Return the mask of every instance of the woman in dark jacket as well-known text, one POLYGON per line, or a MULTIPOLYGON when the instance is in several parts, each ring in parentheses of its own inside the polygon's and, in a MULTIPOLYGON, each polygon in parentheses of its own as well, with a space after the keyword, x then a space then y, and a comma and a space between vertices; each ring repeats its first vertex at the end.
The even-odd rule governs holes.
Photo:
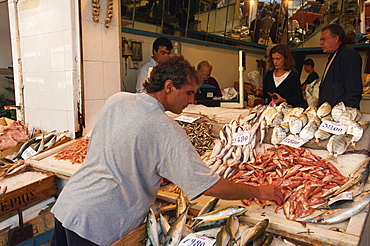
POLYGON ((286 101, 290 105, 294 107, 306 107, 306 103, 303 97, 301 86, 300 79, 298 72, 294 69, 295 63, 292 57, 291 52, 289 48, 286 44, 279 44, 271 49, 269 56, 270 56, 270 61, 272 61, 273 69, 268 71, 264 79, 263 88, 263 97, 268 99, 264 101, 273 105, 277 105, 281 103, 286 101))

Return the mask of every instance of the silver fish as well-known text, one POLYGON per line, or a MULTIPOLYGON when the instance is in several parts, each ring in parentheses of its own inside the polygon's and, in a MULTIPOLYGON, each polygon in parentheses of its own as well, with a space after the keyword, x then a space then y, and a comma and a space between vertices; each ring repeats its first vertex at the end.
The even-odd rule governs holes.
POLYGON ((286 137, 286 133, 284 129, 279 125, 274 126, 271 138, 271 143, 276 146, 276 145, 280 144, 282 140, 286 137))
POLYGON ((246 212, 247 208, 243 206, 238 206, 234 205, 236 206, 230 206, 226 207, 216 210, 209 212, 200 216, 195 217, 194 219, 208 219, 212 218, 225 216, 238 215, 243 213, 246 212))
POLYGON ((332 135, 332 134, 326 131, 319 129, 315 132, 314 138, 315 136, 315 140, 318 144, 319 142, 320 141, 325 140, 330 138, 332 135))
POLYGON ((165 238, 165 246, 176 246, 180 243, 182 235, 184 231, 186 224, 186 222, 188 211, 190 207, 191 206, 187 206, 187 207, 179 217, 174 221, 169 230, 165 238))
POLYGON ((352 116, 350 112, 348 111, 344 111, 340 116, 338 122, 342 124, 348 125, 351 120, 352 116))
POLYGON ((154 210, 151 207, 147 215, 146 228, 149 240, 153 246, 159 246, 160 244, 159 245, 158 227, 157 221, 156 219, 154 210))
POLYGON ((332 160, 336 162, 337 162, 337 156, 344 153, 349 145, 353 135, 347 134, 343 134, 339 135, 334 135, 331 137, 329 139, 327 146, 327 150, 329 153, 327 160, 332 160))
POLYGON ((223 225, 218 233, 217 233, 215 246, 227 246, 229 241, 230 241, 230 234, 226 231, 226 227, 227 226, 223 225))
POLYGON ((239 221, 237 217, 232 215, 228 217, 228 219, 225 226, 226 230, 226 232, 230 235, 230 239, 229 240, 228 245, 232 245, 232 243, 236 243, 236 236, 239 226, 239 221))
POLYGON ((346 220, 358 213, 370 202, 370 190, 368 190, 357 196, 352 200, 354 201, 347 201, 342 203, 335 209, 330 210, 310 219, 304 220, 306 221, 303 222, 308 223, 331 224, 338 223, 346 220))
POLYGON ((358 164, 356 168, 349 174, 349 179, 346 183, 341 186, 339 190, 338 190, 333 194, 334 196, 339 194, 347 190, 356 184, 360 182, 364 182, 364 184, 367 180, 369 175, 370 161, 370 157, 368 158, 367 158, 358 164))
POLYGON ((289 128, 291 133, 297 136, 299 134, 303 127, 303 123, 301 119, 297 116, 293 115, 291 116, 290 117, 289 124, 289 128))
POLYGON ((349 122, 346 133, 349 134, 353 135, 353 137, 350 144, 351 144, 353 148, 356 148, 356 143, 362 138, 364 130, 363 129, 360 124, 358 124, 355 120, 354 122, 353 120, 349 122))
POLYGON ((201 221, 201 222, 196 225, 192 227, 193 231, 196 232, 210 229, 220 227, 226 224, 226 222, 229 217, 229 215, 226 216, 214 217, 215 218, 205 219, 201 221))
POLYGON ((345 104, 342 102, 337 103, 332 109, 331 114, 331 115, 334 121, 338 122, 339 120, 340 115, 346 110, 345 104))
POLYGON ((328 102, 324 102, 318 109, 317 112, 317 116, 320 118, 322 118, 326 116, 331 113, 332 107, 328 102))
POLYGON ((269 219, 264 219, 256 224, 256 225, 246 230, 241 237, 240 241, 240 245, 247 245, 255 240, 265 233, 269 223, 269 219))
POLYGON ((313 138, 315 134, 318 129, 319 125, 315 122, 317 121, 311 121, 300 131, 299 136, 299 137, 304 138, 304 139, 309 140, 313 138))

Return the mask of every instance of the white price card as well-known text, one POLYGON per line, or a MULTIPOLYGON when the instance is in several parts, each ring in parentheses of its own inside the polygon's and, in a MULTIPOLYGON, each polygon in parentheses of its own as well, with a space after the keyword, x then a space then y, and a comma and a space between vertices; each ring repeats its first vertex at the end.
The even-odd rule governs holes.
POLYGON ((294 135, 290 134, 285 139, 284 138, 280 144, 286 145, 292 147, 297 148, 301 146, 307 142, 309 140, 304 139, 294 135))
POLYGON ((188 123, 192 123, 199 118, 190 117, 182 115, 178 116, 180 117, 175 118, 175 120, 184 122, 188 123))
POLYGON ((189 234, 180 242, 179 246, 213 246, 216 241, 216 239, 211 238, 195 234, 189 234))
POLYGON ((26 159, 36 154, 36 152, 33 148, 29 147, 22 153, 21 157, 24 159, 26 159))
POLYGON ((345 134, 348 126, 345 124, 340 123, 332 121, 324 120, 321 124, 319 128, 320 129, 325 131, 336 135, 345 134))
POLYGON ((343 200, 353 200, 352 192, 344 192, 332 198, 329 198, 328 206, 329 205, 330 205, 338 201, 343 200))
POLYGON ((233 134, 232 139, 232 145, 245 145, 250 143, 250 132, 248 131, 241 131, 233 134))

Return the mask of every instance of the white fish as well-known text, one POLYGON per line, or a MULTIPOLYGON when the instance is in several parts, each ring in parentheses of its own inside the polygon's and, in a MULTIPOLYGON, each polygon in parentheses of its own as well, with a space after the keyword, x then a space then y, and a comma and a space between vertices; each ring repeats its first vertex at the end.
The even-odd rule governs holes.
POLYGON ((349 134, 353 135, 353 137, 350 144, 355 148, 356 147, 355 144, 362 138, 364 130, 363 129, 360 124, 358 124, 355 120, 354 122, 353 120, 349 122, 346 133, 349 134))
POLYGON ((338 122, 339 120, 340 115, 346 110, 345 104, 342 102, 337 103, 332 109, 331 114, 331 115, 334 121, 338 122))
POLYGON ((286 133, 284 129, 279 125, 274 126, 271 138, 271 143, 276 146, 276 145, 280 144, 282 140, 286 137, 286 133))
POLYGON ((315 134, 318 129, 319 125, 315 122, 317 121, 310 121, 301 131, 298 136, 307 140, 313 139, 315 134))
POLYGON ((186 225, 186 221, 188 212, 190 206, 188 206, 184 211, 176 220, 171 226, 166 236, 165 245, 166 246, 177 246, 180 242, 186 225))
POLYGON ((260 127, 260 129, 259 127, 261 133, 260 135, 260 139, 259 143, 262 144, 266 134, 267 128, 266 120, 264 118, 261 122, 260 127))
POLYGON ((147 219, 146 226, 148 236, 150 241, 153 246, 159 246, 160 244, 159 245, 158 227, 157 221, 156 219, 154 210, 151 207, 147 215, 147 219))
POLYGON ((330 138, 332 135, 332 134, 326 131, 319 129, 315 132, 314 138, 315 136, 315 140, 318 144, 319 142, 320 141, 325 140, 330 138))
POLYGON ((328 102, 324 102, 318 109, 317 112, 317 116, 320 118, 322 118, 326 116, 331 113, 332 108, 330 104, 328 102))
POLYGON ((342 134, 340 135, 334 135, 331 137, 330 138, 327 145, 327 149, 329 153, 327 160, 332 160, 336 162, 337 162, 337 156, 344 153, 349 145, 351 140, 353 136, 349 134, 342 134))
POLYGON ((289 128, 291 133, 295 135, 298 135, 302 129, 303 125, 303 124, 302 120, 298 117, 294 115, 291 115, 290 117, 289 124, 289 128))
POLYGON ((348 125, 350 123, 352 116, 350 112, 348 111, 344 111, 340 116, 338 122, 342 124, 348 125))

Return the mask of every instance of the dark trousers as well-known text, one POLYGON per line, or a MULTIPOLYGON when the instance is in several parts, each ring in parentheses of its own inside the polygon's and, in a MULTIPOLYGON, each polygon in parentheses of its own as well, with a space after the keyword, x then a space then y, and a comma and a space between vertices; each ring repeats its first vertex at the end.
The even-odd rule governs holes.
POLYGON ((98 245, 88 240, 81 237, 77 234, 72 231, 67 229, 63 227, 62 223, 55 218, 55 226, 52 240, 51 242, 51 246, 94 246, 98 245))

